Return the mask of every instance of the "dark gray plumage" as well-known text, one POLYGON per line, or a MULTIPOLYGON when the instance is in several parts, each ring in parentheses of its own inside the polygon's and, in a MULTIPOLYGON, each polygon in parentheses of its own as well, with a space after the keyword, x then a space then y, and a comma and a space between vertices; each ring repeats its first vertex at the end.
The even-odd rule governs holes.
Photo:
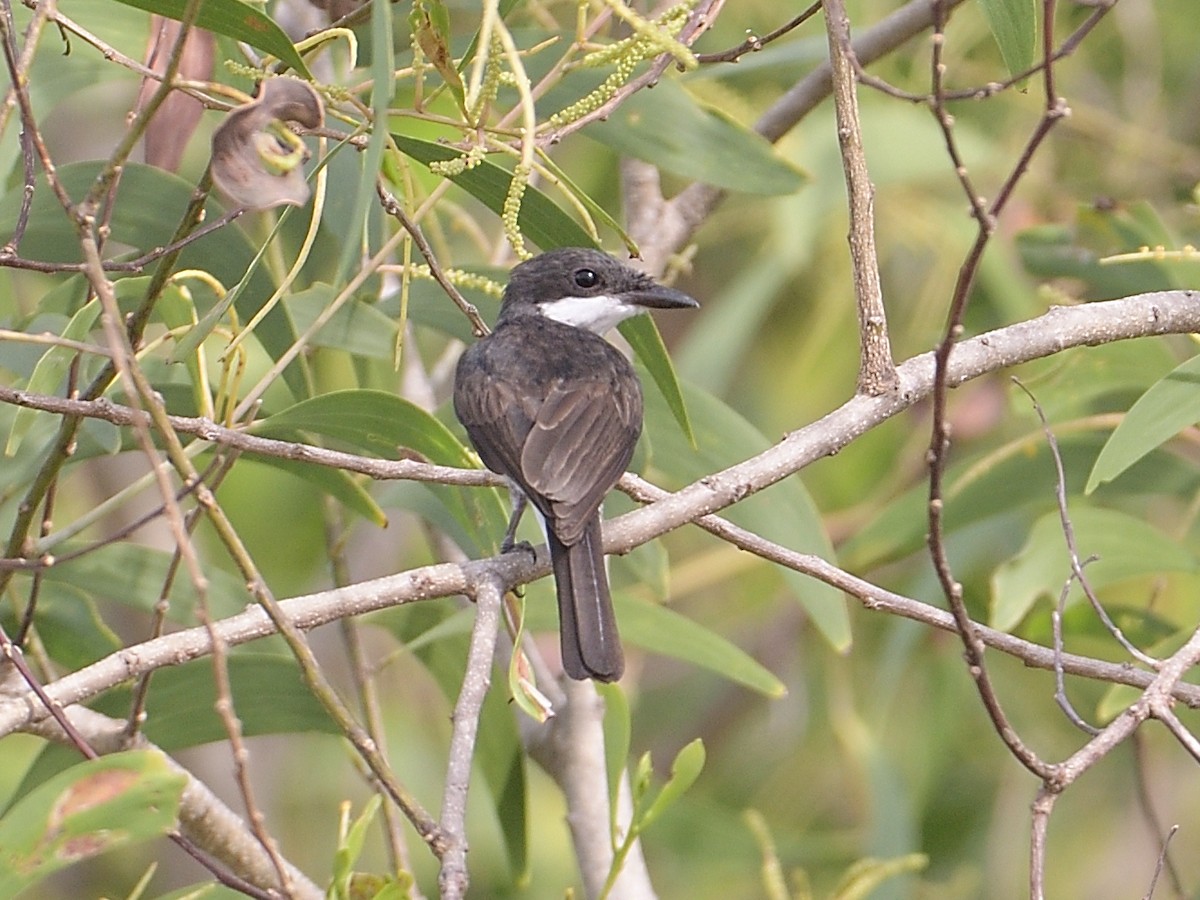
POLYGON ((459 361, 454 392, 454 408, 486 467, 512 480, 544 518, 556 582, 564 670, 574 679, 617 680, 623 672, 624 660, 611 601, 601 545, 600 505, 629 463, 642 426, 643 394, 631 364, 600 335, 625 318, 651 308, 696 307, 698 302, 682 292, 663 286, 603 253, 580 247, 548 251, 513 268, 494 332, 468 349, 459 361))

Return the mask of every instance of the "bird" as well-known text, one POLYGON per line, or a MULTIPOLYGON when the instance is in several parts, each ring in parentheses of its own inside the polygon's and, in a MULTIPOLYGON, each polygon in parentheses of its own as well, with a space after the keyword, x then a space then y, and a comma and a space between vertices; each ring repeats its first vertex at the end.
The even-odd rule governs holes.
POLYGON ((617 681, 624 672, 624 660, 601 547, 601 503, 629 465, 643 425, 643 397, 638 377, 627 358, 602 336, 624 319, 652 309, 695 308, 700 303, 686 293, 660 283, 600 250, 568 246, 549 250, 519 263, 511 270, 494 330, 464 351, 456 367, 452 406, 485 467, 507 478, 514 493, 514 509, 500 550, 512 550, 516 528, 527 502, 542 518, 556 585, 563 671, 574 680, 617 681))

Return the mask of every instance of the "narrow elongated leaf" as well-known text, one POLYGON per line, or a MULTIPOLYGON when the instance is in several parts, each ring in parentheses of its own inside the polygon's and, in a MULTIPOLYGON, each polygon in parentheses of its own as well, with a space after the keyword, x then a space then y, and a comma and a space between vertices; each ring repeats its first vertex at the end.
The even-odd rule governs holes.
POLYGON ((1136 462, 1186 428, 1200 421, 1200 356, 1196 356, 1182 364, 1150 388, 1136 401, 1111 435, 1101 451, 1089 476, 1085 491, 1090 493, 1101 484, 1114 479, 1136 462))
POLYGON ((473 461, 468 451, 441 422, 413 404, 391 393, 376 390, 353 389, 333 392, 301 402, 258 422, 253 429, 255 433, 274 436, 287 431, 303 431, 330 437, 382 458, 396 458, 403 449, 413 450, 432 461, 442 464, 469 467, 473 461))
POLYGON ((590 125, 584 133, 621 154, 637 157, 675 174, 729 190, 770 196, 793 193, 804 184, 803 174, 777 154, 766 139, 715 109, 702 104, 675 81, 663 80, 652 89, 637 91, 616 109, 609 120, 590 125))
MULTIPOLYGON (((494 688, 486 694, 481 715, 475 761, 483 776, 501 827, 509 863, 517 879, 523 878, 528 866, 528 829, 527 784, 523 751, 513 709, 503 691, 494 688)), ((462 686, 468 639, 465 632, 427 643, 421 640, 429 631, 439 628, 457 613, 445 604, 415 604, 374 615, 370 621, 388 628, 402 642, 415 648, 417 655, 437 681, 448 703, 452 704, 462 686)))
MULTIPOLYGON (((469 468, 475 465, 474 457, 441 422, 418 407, 390 393, 372 390, 348 390, 327 394, 299 403, 256 424, 253 431, 264 435, 292 439, 300 432, 325 436, 379 457, 393 459, 413 452, 437 464, 469 468)), ((495 492, 431 485, 432 491, 477 544, 485 545, 487 536, 498 538, 503 532, 505 516, 495 492)))
POLYGON ((335 468, 310 465, 300 462, 263 456, 258 461, 263 464, 287 472, 307 484, 315 487, 379 527, 387 527, 388 517, 355 475, 335 468))
POLYGON ((1014 76, 1029 69, 1033 63, 1037 34, 1037 9, 1034 0, 980 0, 985 16, 1010 74, 1014 76))
POLYGON ((14 897, 58 870, 121 846, 139 843, 162 834, 174 826, 186 778, 170 769, 162 755, 147 751, 132 751, 81 762, 22 799, 0 820, 0 896, 14 897))
MULTIPOLYGON (((377 305, 352 299, 341 307, 321 330, 315 334, 312 341, 313 345, 342 350, 353 355, 390 361, 394 358, 398 327, 397 319, 387 315, 377 305)), ((289 297, 286 303, 288 312, 298 333, 304 333, 331 302, 335 293, 331 285, 320 283, 289 297)))
MULTIPOLYGON (((57 392, 77 351, 66 347, 54 346, 49 349, 38 362, 29 380, 27 387, 30 392, 52 395, 57 392)), ((61 334, 62 338, 79 342, 86 339, 100 312, 99 300, 92 300, 74 315, 61 334)), ((5 450, 5 456, 11 457, 16 453, 19 444, 39 411, 23 408, 17 411, 5 450)))
MULTIPOLYGON (((1142 520, 1121 512, 1078 504, 1072 504, 1070 510, 1077 548, 1081 557, 1098 557, 1085 568, 1089 583, 1096 589, 1134 577, 1172 571, 1192 572, 1197 570, 1198 559, 1178 543, 1142 520)), ((996 570, 992 579, 991 626, 1001 630, 1010 631, 1021 621, 1040 597, 1048 597, 1055 602, 1070 573, 1070 564, 1058 512, 1044 516, 1036 522, 1020 552, 996 570)), ((1078 584, 1073 584, 1067 603, 1075 603, 1083 596, 1078 584)))
MULTIPOLYGON (((46 570, 42 577, 51 583, 70 585, 92 600, 102 600, 126 605, 144 611, 151 611, 160 599, 172 554, 141 545, 126 543, 106 546, 46 570)), ((230 615, 243 608, 248 600, 244 581, 214 568, 208 575, 206 599, 214 619, 230 615)), ((168 615, 172 621, 190 622, 192 610, 197 600, 195 589, 187 578, 175 580, 168 615)), ((73 548, 69 547, 57 548, 60 554, 73 548)))
POLYGON ((622 598, 619 591, 614 601, 622 634, 628 641, 654 653, 676 658, 715 672, 762 695, 773 698, 786 697, 787 691, 782 682, 756 660, 727 639, 666 607, 622 598))
MULTIPOLYGON (((787 690, 781 681, 743 650, 722 636, 667 607, 631 598, 620 590, 615 590, 613 599, 622 638, 624 642, 658 655, 674 658, 711 671, 767 697, 776 698, 786 696, 787 690)), ((534 591, 532 586, 528 589, 530 601, 526 605, 526 629, 552 632, 558 628, 558 618, 548 592, 534 591), (547 602, 533 602, 542 598, 547 602)))
MULTIPOLYGON (((203 0, 196 22, 197 26, 247 44, 276 57, 310 81, 312 77, 306 65, 285 33, 270 16, 239 0, 203 0)), ((127 5, 179 21, 184 16, 188 0, 117 0, 127 5)))
POLYGON ((672 763, 668 780, 642 815, 637 824, 641 830, 649 827, 654 821, 679 800, 694 783, 702 771, 707 756, 702 740, 697 738, 683 747, 676 756, 672 763))
POLYGON ((638 315, 624 321, 618 326, 621 334, 626 338, 651 377, 686 438, 694 447, 695 438, 678 378, 661 336, 653 319, 648 315, 638 315))
MULTIPOLYGON (((595 241, 580 225, 542 192, 531 186, 524 192, 518 223, 523 233, 543 250, 564 246, 596 247, 595 241)), ((507 170, 489 161, 485 161, 457 175, 449 176, 450 180, 473 196, 498 215, 502 213, 512 176, 507 170)), ((454 149, 445 145, 393 133, 392 137, 401 151, 427 166, 430 162, 456 160, 461 154, 454 149)))
MULTIPOLYGON (((650 452, 649 465, 670 489, 679 487, 759 453, 769 446, 769 442, 753 425, 718 398, 685 384, 683 389, 696 439, 693 447, 682 434, 664 400, 655 392, 646 392, 645 431, 650 452)), ((799 478, 789 478, 733 506, 721 513, 733 522, 788 547, 834 560, 833 550, 817 510, 799 478)), ((849 646, 851 636, 845 600, 841 593, 820 582, 787 569, 779 569, 784 581, 812 618, 813 623, 834 648, 842 650, 849 646)))
MULTIPOLYGON (((142 253, 168 244, 192 196, 195 185, 157 168, 136 163, 125 163, 109 223, 113 243, 128 245, 142 253)), ((21 243, 21 254, 27 258, 55 262, 81 262, 82 256, 76 231, 42 178, 36 185, 27 231, 21 243)), ((257 250, 240 228, 224 227, 185 247, 179 257, 179 269, 193 268, 207 271, 228 288, 241 282, 257 250)), ((257 327, 255 335, 272 358, 278 358, 296 339, 287 317, 277 307, 257 327)), ((236 303, 242 321, 249 321, 271 294, 275 286, 262 266, 251 273, 236 303)), ((62 166, 58 171, 59 180, 71 198, 83 198, 102 168, 98 162, 84 162, 62 166)), ((0 240, 7 240, 15 227, 23 192, 19 185, 0 199, 0 240)), ((208 222, 222 216, 221 206, 212 200, 205 209, 208 222)), ((285 376, 297 369, 291 366, 285 376)), ((289 382, 295 391, 299 385, 289 382)))

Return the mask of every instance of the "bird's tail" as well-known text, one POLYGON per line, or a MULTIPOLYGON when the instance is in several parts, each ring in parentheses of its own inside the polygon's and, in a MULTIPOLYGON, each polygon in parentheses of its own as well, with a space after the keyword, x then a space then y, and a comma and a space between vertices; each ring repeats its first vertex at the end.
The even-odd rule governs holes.
POLYGON ((573 545, 564 545, 548 527, 548 542, 556 583, 560 621, 560 630, 563 665, 567 674, 576 680, 593 679, 608 682, 620 679, 624 668, 624 659, 611 598, 601 545, 601 521, 598 513, 585 530, 581 539, 573 545))

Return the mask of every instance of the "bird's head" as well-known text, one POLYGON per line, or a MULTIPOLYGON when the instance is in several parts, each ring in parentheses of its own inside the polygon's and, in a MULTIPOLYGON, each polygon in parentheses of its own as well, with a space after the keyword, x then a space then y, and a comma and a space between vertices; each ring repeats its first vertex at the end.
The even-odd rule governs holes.
POLYGON ((653 309, 699 307, 698 301, 681 291, 661 285, 648 276, 622 263, 603 252, 586 248, 560 248, 545 252, 516 266, 512 271, 504 294, 500 317, 500 322, 520 316, 539 315, 567 324, 603 334, 628 317, 653 309))

